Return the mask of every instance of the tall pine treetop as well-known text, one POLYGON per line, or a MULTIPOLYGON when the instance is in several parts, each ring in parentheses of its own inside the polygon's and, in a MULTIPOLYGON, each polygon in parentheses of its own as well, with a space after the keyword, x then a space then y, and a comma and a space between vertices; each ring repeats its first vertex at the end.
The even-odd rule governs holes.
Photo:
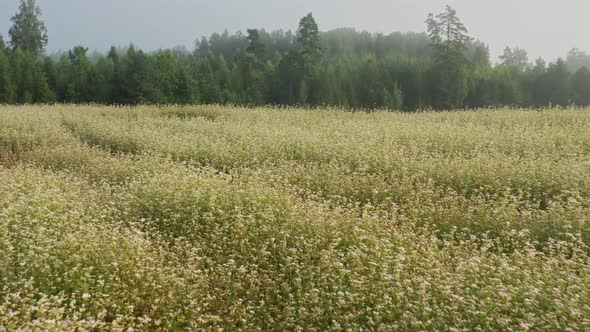
POLYGON ((299 24, 297 41, 299 45, 301 54, 305 57, 316 58, 320 56, 321 51, 318 25, 313 17, 312 13, 310 13, 302 18, 299 24))
POLYGON ((257 57, 259 58, 264 55, 265 51, 265 47, 263 43, 261 42, 260 37, 259 31, 256 29, 248 29, 247 32, 248 34, 247 39, 249 42, 249 44, 247 48, 247 52, 253 54, 257 57))
POLYGON ((447 52, 455 52, 464 50, 471 43, 473 39, 468 36, 468 31, 467 29, 457 16, 457 12, 451 7, 447 5, 445 11, 435 16, 431 12, 426 20, 428 35, 434 47, 441 49, 447 52))

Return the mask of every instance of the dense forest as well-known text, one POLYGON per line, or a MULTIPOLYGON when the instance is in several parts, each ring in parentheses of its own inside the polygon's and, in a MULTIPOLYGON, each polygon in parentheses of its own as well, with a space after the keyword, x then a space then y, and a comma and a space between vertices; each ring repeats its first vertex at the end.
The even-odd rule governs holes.
POLYGON ((21 0, 19 11, 13 18, 7 41, 0 34, 0 103, 54 103, 149 104, 209 104, 339 106, 349 108, 375 109, 379 108, 413 110, 424 108, 443 109, 472 108, 495 106, 534 107, 575 105, 590 106, 590 55, 578 50, 571 50, 567 57, 548 64, 540 58, 531 64, 524 49, 507 47, 497 63, 492 65, 487 45, 470 37, 467 29, 450 6, 438 15, 429 14, 426 21, 427 33, 407 33, 375 34, 347 29, 320 32, 312 13, 302 18, 297 32, 253 29, 233 34, 226 32, 198 40, 193 51, 182 48, 145 52, 133 45, 123 49, 113 47, 107 54, 90 54, 83 45, 50 57, 44 53, 48 35, 35 0, 21 0))

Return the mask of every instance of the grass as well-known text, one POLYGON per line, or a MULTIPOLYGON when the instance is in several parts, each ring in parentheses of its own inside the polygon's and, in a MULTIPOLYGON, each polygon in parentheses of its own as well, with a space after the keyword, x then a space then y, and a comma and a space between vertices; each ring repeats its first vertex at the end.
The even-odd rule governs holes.
POLYGON ((132 330, 463 330, 590 330, 590 111, 578 109, 533 111, 495 110, 437 113, 350 113, 333 110, 310 111, 298 109, 244 109, 218 106, 117 108, 64 106, 0 106, 0 330, 132 330))

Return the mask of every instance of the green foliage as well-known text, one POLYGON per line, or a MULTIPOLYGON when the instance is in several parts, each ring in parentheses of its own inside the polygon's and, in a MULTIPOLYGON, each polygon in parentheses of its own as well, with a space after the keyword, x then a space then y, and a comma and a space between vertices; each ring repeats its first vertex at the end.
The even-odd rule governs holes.
POLYGON ((93 101, 103 104, 109 104, 113 99, 113 87, 112 85, 115 80, 115 71, 116 67, 115 63, 111 57, 107 57, 101 56, 97 61, 95 65, 95 89, 93 95, 94 96, 93 101))
POLYGON ((233 81, 232 86, 233 90, 240 92, 237 98, 241 104, 252 105, 263 105, 265 101, 266 91, 263 68, 256 57, 253 53, 247 52, 249 53, 241 53, 236 56, 233 73, 233 81))
POLYGON ((202 59, 203 58, 206 57, 209 53, 210 49, 209 48, 209 43, 207 38, 203 36, 201 41, 196 43, 196 49, 198 49, 198 53, 202 59))
POLYGON ((372 108, 376 108, 383 104, 385 98, 384 93, 387 89, 383 87, 381 74, 379 68, 376 57, 373 55, 366 55, 357 71, 358 75, 355 80, 357 83, 355 90, 358 94, 357 101, 357 106, 367 105, 372 108))
POLYGON ((19 47, 13 54, 11 59, 12 79, 16 92, 16 102, 21 103, 48 103, 53 101, 55 97, 47 82, 47 78, 40 59, 35 54, 21 50, 19 47))
POLYGON ((21 0, 18 13, 11 18, 13 25, 9 30, 10 42, 12 49, 21 49, 32 54, 37 55, 43 54, 48 41, 47 30, 43 21, 39 20, 42 13, 35 0, 21 0))
MULTIPOLYGON (((561 59, 559 59, 554 63, 549 64, 547 71, 539 76, 534 87, 536 99, 535 100, 536 105, 543 106, 549 105, 566 106, 571 103, 570 75, 565 62, 561 59)), ((538 64, 539 67, 542 64, 538 64)))
POLYGON ((472 64, 476 66, 490 66, 490 56, 489 47, 480 41, 475 41, 470 44, 465 51, 465 55, 468 61, 472 64))
POLYGON ((590 71, 587 67, 582 67, 577 70, 573 76, 572 80, 573 90, 573 99, 576 105, 584 107, 590 106, 590 71))
POLYGON ((305 61, 318 61, 321 54, 321 50, 318 26, 316 22, 311 13, 302 18, 299 23, 297 42, 299 47, 299 51, 305 61))
POLYGON ((258 59, 262 59, 263 56, 265 52, 265 47, 263 43, 261 42, 260 35, 257 29, 248 29, 247 31, 248 35, 247 38, 249 42, 248 48, 245 50, 249 53, 253 54, 258 59))
POLYGON ((0 51, 5 52, 7 50, 5 42, 3 37, 1 33, 0 36, 0 51))
POLYGON ((386 88, 385 87, 383 93, 384 97, 383 104, 385 108, 392 110, 402 110, 404 103, 404 97, 403 92, 399 85, 396 81, 391 91, 386 88))
POLYGON ((484 66, 478 66, 471 74, 469 80, 469 92, 465 100, 466 106, 471 107, 501 106, 502 105, 517 106, 526 105, 524 93, 518 84, 526 79, 528 74, 520 71, 515 71, 511 68, 501 66, 494 69, 484 66))
POLYGON ((303 61, 300 54, 292 49, 286 55, 281 58, 277 68, 276 83, 273 87, 273 103, 277 104, 296 105, 300 103, 300 90, 303 78, 303 61))
POLYGON ((455 109, 463 107, 464 100, 468 93, 468 74, 463 57, 456 52, 455 55, 451 54, 435 62, 426 74, 428 83, 427 87, 429 92, 429 104, 435 108, 440 109, 455 109))
POLYGON ((15 89, 13 85, 11 76, 10 67, 10 61, 8 56, 3 52, 5 51, 0 50, 0 104, 14 103, 16 101, 15 94, 15 89))
POLYGON ((458 57, 461 52, 465 50, 472 40, 472 38, 467 35, 468 31, 458 17, 457 13, 454 9, 447 5, 445 11, 435 16, 433 14, 429 14, 426 21, 428 33, 432 46, 436 49, 435 59, 440 57, 439 61, 444 61, 447 56, 458 57))
POLYGON ((519 70, 526 70, 529 65, 528 55, 526 50, 517 47, 513 49, 506 47, 503 54, 499 57, 501 64, 507 67, 515 68, 519 70))
POLYGON ((427 21, 428 34, 431 41, 431 45, 435 49, 434 62, 428 75, 430 96, 432 106, 439 109, 450 109, 462 107, 464 100, 468 93, 467 86, 467 68, 468 61, 465 57, 464 53, 472 39, 467 35, 468 31, 458 18, 456 11, 449 6, 446 6, 446 11, 437 15, 429 14, 427 21))
POLYGON ((67 56, 64 56, 60 65, 59 78, 60 86, 58 90, 60 94, 66 102, 73 103, 88 103, 96 98, 97 91, 91 88, 97 85, 96 78, 95 67, 90 62, 87 56, 88 49, 82 46, 78 46, 68 52, 67 56))
POLYGON ((301 67, 302 72, 301 77, 299 93, 299 100, 298 104, 305 105, 316 105, 320 104, 322 94, 321 71, 319 67, 322 56, 318 26, 311 12, 300 20, 297 35, 297 43, 299 55, 299 60, 302 62, 301 67))

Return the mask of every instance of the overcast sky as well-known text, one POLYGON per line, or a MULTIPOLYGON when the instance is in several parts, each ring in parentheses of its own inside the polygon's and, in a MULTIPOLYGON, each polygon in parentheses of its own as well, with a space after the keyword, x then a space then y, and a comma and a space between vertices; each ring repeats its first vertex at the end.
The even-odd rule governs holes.
MULTIPOLYGON (((248 28, 283 29, 296 29, 299 18, 312 11, 322 31, 342 27, 351 27, 372 32, 413 31, 421 32, 425 30, 424 20, 429 12, 440 12, 446 3, 452 5, 473 36, 489 44, 494 61, 506 45, 519 46, 528 50, 531 60, 539 56, 552 60, 566 54, 568 50, 575 47, 590 51, 590 0, 334 0, 217 0, 213 1, 197 0, 38 0, 49 32, 48 52, 72 48, 76 45, 82 44, 93 50, 107 50, 111 45, 122 46, 132 42, 143 49, 150 50, 184 45, 192 49, 193 42, 198 37, 227 29, 231 32, 248 28)), ((0 0, 0 31, 5 37, 11 24, 10 18, 17 10, 19 0, 0 0)))

